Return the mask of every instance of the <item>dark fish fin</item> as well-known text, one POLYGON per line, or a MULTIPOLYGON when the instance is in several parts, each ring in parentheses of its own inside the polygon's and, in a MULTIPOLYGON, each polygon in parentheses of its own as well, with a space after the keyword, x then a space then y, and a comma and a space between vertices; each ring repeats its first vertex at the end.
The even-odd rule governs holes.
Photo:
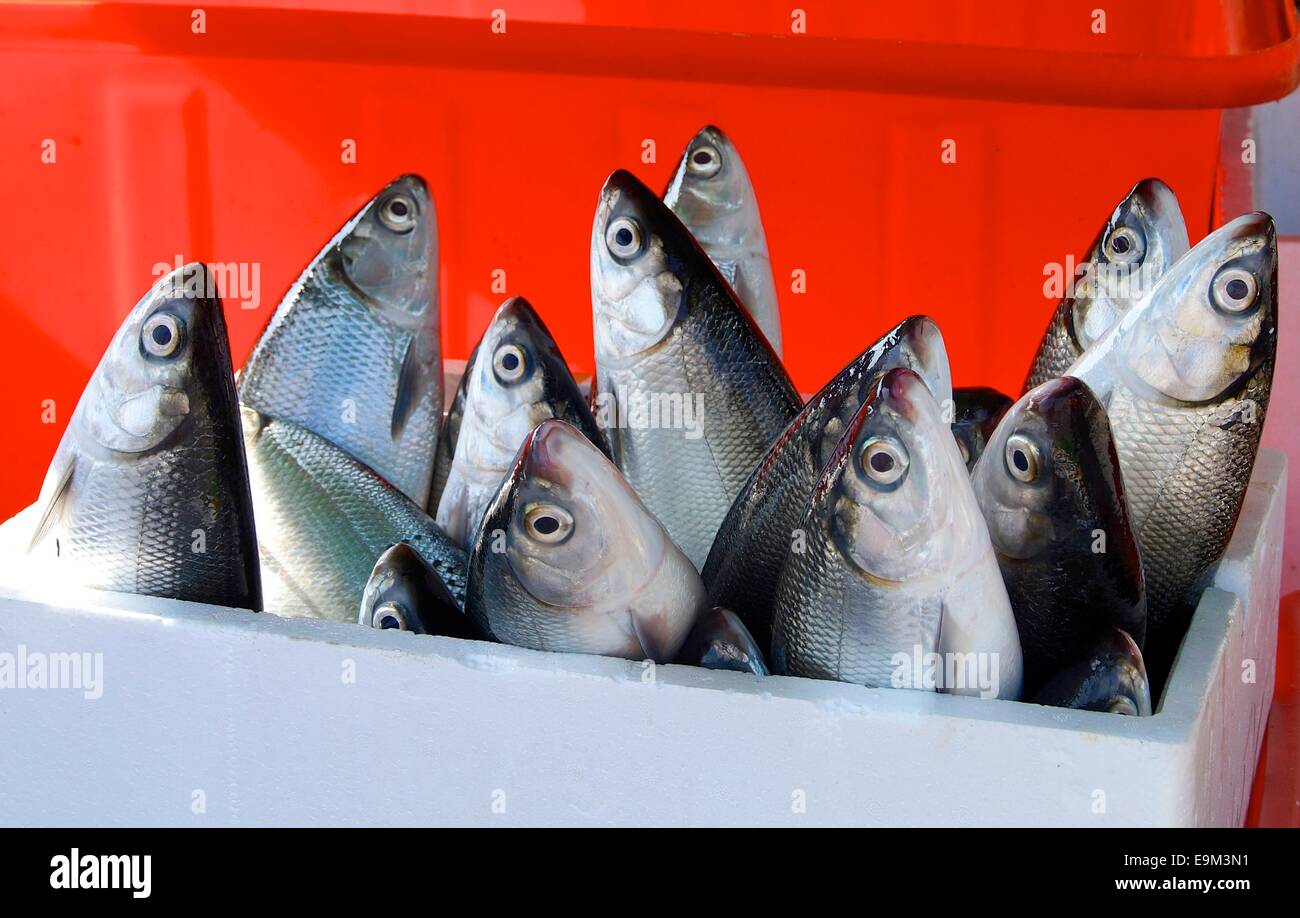
POLYGON ((595 443, 606 456, 617 466, 619 465, 619 444, 618 435, 620 430, 619 405, 614 391, 597 391, 596 381, 593 375, 591 382, 588 404, 596 429, 601 434, 601 442, 595 443), (607 421, 612 420, 612 427, 602 427, 599 419, 603 415, 607 421), (604 406, 598 404, 598 399, 604 399, 604 406))
POLYGON ((62 516, 65 503, 69 494, 75 466, 75 462, 69 460, 60 471, 60 476, 51 494, 42 511, 41 517, 35 525, 32 537, 28 547, 28 552, 34 550, 38 544, 51 534, 62 516))
POLYGON ((391 424, 391 437, 395 440, 400 438, 410 414, 417 402, 420 368, 415 345, 415 339, 411 338, 408 342, 399 374, 391 424))

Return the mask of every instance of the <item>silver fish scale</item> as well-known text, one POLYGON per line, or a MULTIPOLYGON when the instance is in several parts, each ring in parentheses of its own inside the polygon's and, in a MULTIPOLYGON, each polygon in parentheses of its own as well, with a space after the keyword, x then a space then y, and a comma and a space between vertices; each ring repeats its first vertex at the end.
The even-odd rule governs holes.
POLYGON ((809 541, 803 554, 790 554, 778 588, 773 641, 773 671, 788 675, 851 682, 871 687, 890 687, 896 667, 891 657, 898 652, 911 656, 918 646, 922 654, 937 652, 943 607, 940 596, 916 597, 905 590, 875 587, 847 565, 822 525, 806 519, 809 541))
POLYGON ((794 422, 799 426, 784 431, 754 467, 720 526, 703 572, 711 604, 726 607, 739 616, 766 651, 770 642, 772 608, 778 582, 793 536, 821 471, 814 456, 829 419, 837 413, 850 398, 855 412, 865 387, 863 374, 873 363, 871 356, 857 358, 806 405, 794 422))
POLYGON ((398 541, 407 541, 429 561, 459 604, 464 605, 467 556, 444 536, 430 517, 419 507, 369 469, 327 441, 298 426, 273 420, 249 440, 248 458, 264 575, 265 609, 278 614, 355 621, 368 577, 379 554, 398 541))
POLYGON ((1064 375, 1081 354, 1068 327, 1068 317, 1073 307, 1073 300, 1066 299, 1059 304, 1045 332, 1022 390, 1022 393, 1050 380, 1064 375))
POLYGON ((545 650, 599 654, 604 650, 601 645, 582 640, 584 617, 581 613, 567 614, 540 606, 536 598, 529 594, 510 571, 503 555, 492 555, 486 562, 482 601, 470 603, 467 610, 480 633, 492 635, 498 641, 513 645, 545 650), (495 625, 488 621, 487 613, 488 609, 510 609, 509 615, 497 615, 495 625))
POLYGON ((1152 403, 1120 384, 1108 404, 1128 500, 1147 574, 1148 615, 1155 630, 1186 615, 1207 570, 1220 556, 1233 531, 1252 469, 1268 402, 1272 368, 1271 362, 1257 370, 1243 394, 1216 404, 1192 407, 1152 403))
POLYGON ((94 588, 241 607, 247 605, 256 590, 251 544, 246 544, 238 511, 247 497, 227 493, 222 468, 238 441, 221 443, 211 432, 194 433, 183 446, 127 461, 115 461, 78 454, 62 519, 54 533, 60 558, 74 561, 84 584, 94 588), (195 550, 198 530, 202 532, 201 552, 195 550))
POLYGON ((270 325, 247 362, 239 385, 241 402, 267 416, 298 424, 325 438, 367 464, 422 507, 428 497, 442 405, 439 399, 422 392, 414 400, 398 439, 392 438, 393 416, 404 358, 415 337, 412 333, 381 321, 343 276, 332 253, 310 270, 294 300, 310 298, 310 309, 281 307, 283 311, 270 325))
POLYGON ((622 395, 622 389, 650 394, 681 393, 687 398, 703 395, 703 416, 697 419, 704 435, 689 440, 684 429, 634 429, 625 427, 609 432, 618 464, 630 484, 697 569, 704 565, 714 538, 735 497, 766 450, 799 410, 799 401, 785 375, 771 372, 770 357, 755 340, 746 319, 735 309, 733 319, 746 325, 743 330, 716 316, 724 310, 701 308, 702 317, 677 325, 664 342, 629 370, 609 371, 597 368, 603 380, 600 390, 622 395))
MULTIPOLYGON (((694 563, 703 564, 718 524, 725 514, 729 502, 727 484, 707 437, 688 439, 683 429, 644 429, 624 427, 609 431, 622 472, 643 502, 665 527, 674 541, 694 563)), ((607 375, 610 388, 617 393, 622 386, 640 387, 653 392, 681 392, 686 386, 680 360, 663 360, 657 355, 639 365, 636 377, 613 373, 607 375)), ((706 395, 705 412, 709 409, 706 395)))

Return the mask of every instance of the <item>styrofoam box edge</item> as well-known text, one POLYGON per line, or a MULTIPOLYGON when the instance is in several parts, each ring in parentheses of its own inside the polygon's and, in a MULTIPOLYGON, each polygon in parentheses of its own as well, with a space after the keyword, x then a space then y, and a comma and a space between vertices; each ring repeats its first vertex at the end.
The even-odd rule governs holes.
POLYGON ((0 823, 45 825, 432 824, 491 825, 1241 825, 1273 689, 1286 470, 1284 454, 1262 450, 1234 538, 1196 613, 1159 711, 1142 719, 927 693, 549 653, 117 594, 60 591, 57 584, 36 583, 0 592, 0 653, 102 653, 102 696, 91 701, 79 689, 0 689, 0 823))

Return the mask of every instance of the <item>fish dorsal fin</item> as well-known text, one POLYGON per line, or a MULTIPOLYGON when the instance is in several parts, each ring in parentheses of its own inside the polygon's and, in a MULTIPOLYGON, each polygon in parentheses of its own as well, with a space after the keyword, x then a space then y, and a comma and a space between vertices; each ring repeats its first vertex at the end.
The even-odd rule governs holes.
POLYGON ((59 470, 58 476, 49 492, 50 496, 46 500, 40 516, 33 529, 33 533, 27 551, 31 552, 47 537, 52 533, 62 518, 65 505, 69 495, 75 466, 74 461, 66 461, 59 470))

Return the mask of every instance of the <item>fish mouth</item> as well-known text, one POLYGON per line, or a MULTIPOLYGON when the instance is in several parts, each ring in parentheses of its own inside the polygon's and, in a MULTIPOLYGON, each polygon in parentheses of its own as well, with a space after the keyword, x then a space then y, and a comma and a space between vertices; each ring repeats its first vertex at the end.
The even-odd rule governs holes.
POLYGON ((1031 560, 1038 556, 1042 549, 1051 542, 1052 530, 1049 519, 1043 514, 1028 507, 997 506, 992 513, 993 518, 988 528, 995 552, 999 556, 1015 562, 1031 560), (1004 540, 1002 536, 1004 532, 1019 532, 1025 534, 1018 545, 1004 540))
POLYGON ((651 194, 644 184, 632 173, 625 169, 618 169, 609 174, 602 187, 600 195, 601 208, 605 211, 604 216, 625 196, 635 202, 644 201, 647 195, 651 194))
POLYGON ((878 405, 886 405, 909 423, 914 423, 918 417, 920 408, 918 399, 924 396, 935 398, 925 381, 915 370, 907 367, 896 367, 885 373, 878 385, 877 394, 871 400, 878 405))
POLYGON ((1223 241, 1224 245, 1210 248, 1211 256, 1218 260, 1226 260, 1248 253, 1243 250, 1248 246, 1252 246, 1252 250, 1267 248, 1272 249, 1276 247, 1276 229, 1274 219, 1267 213, 1257 211, 1244 214, 1228 222, 1208 236, 1201 243, 1216 237, 1223 241))
POLYGON ((498 308, 489 325, 495 325, 505 320, 512 320, 535 327, 539 324, 540 318, 534 307, 522 296, 515 295, 505 300, 498 308))
POLYGON ((562 454, 567 444, 571 445, 585 438, 567 422, 549 418, 537 425, 526 439, 520 454, 521 467, 531 476, 536 476, 566 487, 571 487, 574 483, 572 471, 563 459, 562 454))
POLYGON ((1141 180, 1135 184, 1127 196, 1127 200, 1134 211, 1142 218, 1144 225, 1158 229, 1163 229, 1172 226, 1183 227, 1183 219, 1176 195, 1168 185, 1160 179, 1152 177, 1141 180))
POLYGON ((1050 420, 1072 416, 1078 407, 1086 407, 1096 399, 1089 387, 1079 379, 1069 376, 1063 376, 1044 382, 1024 396, 1023 407, 1026 412, 1032 412, 1050 420))
POLYGON ((914 316, 905 320, 902 327, 900 344, 904 347, 905 362, 926 384, 933 398, 941 404, 952 397, 950 365, 945 342, 937 324, 927 316, 914 316))

